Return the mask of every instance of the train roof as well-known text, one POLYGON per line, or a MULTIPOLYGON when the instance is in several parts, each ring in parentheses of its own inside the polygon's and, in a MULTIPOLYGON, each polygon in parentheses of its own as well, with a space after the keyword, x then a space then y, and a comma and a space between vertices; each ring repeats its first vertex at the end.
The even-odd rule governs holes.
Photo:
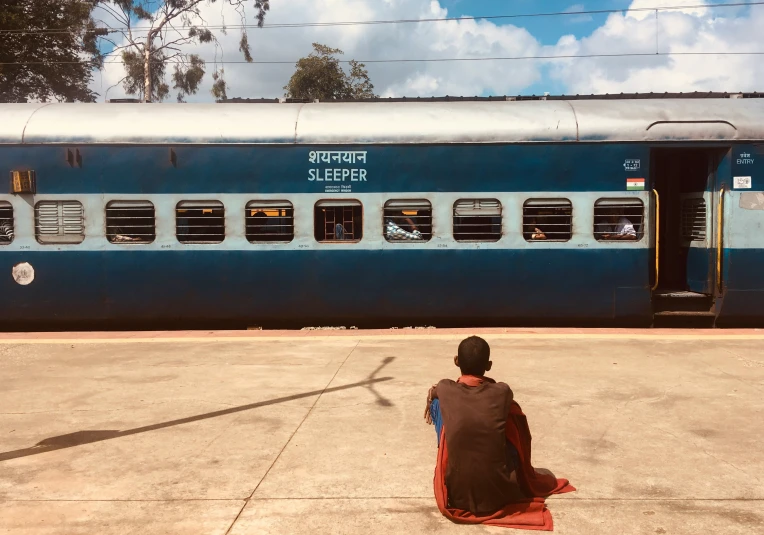
POLYGON ((730 98, 693 99, 661 99, 486 101, 266 103, 255 105, 245 103, 209 104, 94 104, 72 103, 35 104, 0 104, 0 144, 356 144, 571 142, 582 141, 632 142, 641 141, 699 141, 764 140, 764 99, 730 98))

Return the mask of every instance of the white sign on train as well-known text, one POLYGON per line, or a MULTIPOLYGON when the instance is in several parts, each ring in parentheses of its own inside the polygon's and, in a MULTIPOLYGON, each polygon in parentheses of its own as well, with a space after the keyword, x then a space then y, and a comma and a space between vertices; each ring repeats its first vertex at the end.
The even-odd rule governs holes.
POLYGON ((626 159, 624 163, 624 169, 627 171, 635 171, 640 170, 641 166, 641 160, 639 159, 626 159))
POLYGON ((736 189, 751 189, 752 185, 752 177, 748 176, 735 176, 733 182, 733 187, 736 189))
POLYGON ((754 159, 752 158, 750 153, 741 153, 738 158, 736 162, 737 164, 742 165, 750 165, 754 163, 754 159))
POLYGON ((352 181, 350 182, 363 181, 367 181, 367 169, 339 169, 317 169, 309 169, 309 181, 339 182, 352 181))
POLYGON ((365 151, 309 151, 309 162, 314 163, 321 163, 319 162, 329 163, 333 162, 338 163, 356 163, 356 160, 365 164, 367 152, 365 151))
MULTIPOLYGON (((363 182, 367 181, 367 170, 362 168, 314 168, 309 170, 308 180, 319 182, 363 182)), ((314 163, 346 163, 355 164, 357 161, 366 165, 367 155, 367 151, 309 151, 309 162, 314 163)))
POLYGON ((351 185, 326 185, 324 192, 327 193, 351 193, 352 189, 351 185))

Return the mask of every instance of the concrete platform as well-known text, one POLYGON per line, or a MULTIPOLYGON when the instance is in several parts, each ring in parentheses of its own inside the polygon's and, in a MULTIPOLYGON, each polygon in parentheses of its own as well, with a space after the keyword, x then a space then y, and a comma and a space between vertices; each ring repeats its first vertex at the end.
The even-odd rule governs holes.
POLYGON ((288 534, 509 533, 505 529, 453 525, 439 515, 433 499, 432 480, 436 448, 434 431, 421 420, 427 388, 441 378, 459 375, 450 359, 465 334, 482 334, 492 346, 493 378, 509 382, 529 419, 534 440, 534 464, 570 479, 579 491, 549 499, 557 534, 764 533, 764 331, 482 330, 447 330, 146 333, 0 334, 0 534, 288 534))

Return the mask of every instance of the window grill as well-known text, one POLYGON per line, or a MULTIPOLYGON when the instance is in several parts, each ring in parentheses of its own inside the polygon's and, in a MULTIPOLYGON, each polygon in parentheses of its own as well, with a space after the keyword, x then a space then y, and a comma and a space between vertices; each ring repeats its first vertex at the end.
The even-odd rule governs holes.
POLYGON ((219 201, 180 201, 176 207, 176 233, 178 241, 182 243, 221 243, 225 238, 225 209, 223 203, 219 201))
POLYGON ((316 240, 322 242, 355 241, 359 241, 362 237, 362 206, 360 201, 320 201, 315 205, 314 214, 314 228, 316 240))
POLYGON ((682 239, 689 241, 705 241, 706 237, 706 224, 707 216, 706 203, 704 198, 687 198, 682 201, 681 220, 681 233, 682 239))
POLYGON ((2 201, 0 204, 0 245, 6 245, 11 243, 14 239, 14 229, 13 206, 8 202, 2 201))
POLYGON ((549 241, 567 241, 571 239, 572 233, 572 203, 567 199, 532 199, 525 201, 523 207, 523 237, 528 241, 544 240, 549 241))
POLYGON ((388 242, 411 241, 429 241, 432 236, 432 204, 426 200, 389 200, 384 206, 384 237, 388 242))
POLYGON ((107 239, 112 243, 151 243, 156 239, 155 220, 155 207, 150 201, 112 201, 106 205, 106 229, 107 239))
POLYGON ((251 201, 246 205, 245 218, 245 226, 246 238, 251 242, 291 242, 294 237, 294 214, 293 205, 287 201, 251 201))
POLYGON ((594 209, 594 238, 599 241, 624 240, 638 240, 642 238, 643 232, 644 204, 640 199, 600 199, 595 202, 594 209))
POLYGON ((84 226, 84 210, 82 204, 77 201, 39 201, 35 207, 35 231, 37 239, 40 243, 48 243, 71 244, 80 243, 85 239, 84 226))
POLYGON ((497 241, 501 238, 502 230, 502 204, 496 199, 462 199, 455 202, 453 210, 453 233, 455 241, 470 241, 493 242, 497 241))

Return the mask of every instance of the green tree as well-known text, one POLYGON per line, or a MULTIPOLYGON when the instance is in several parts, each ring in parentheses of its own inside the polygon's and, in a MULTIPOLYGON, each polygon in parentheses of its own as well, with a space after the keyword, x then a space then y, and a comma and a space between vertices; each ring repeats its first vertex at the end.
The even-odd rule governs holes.
POLYGON ((349 61, 350 72, 346 73, 340 65, 340 61, 334 56, 344 54, 341 50, 328 47, 318 43, 313 43, 314 52, 296 62, 296 69, 285 88, 287 98, 315 100, 348 99, 374 98, 373 85, 370 80, 365 65, 354 60, 349 61))
POLYGON ((55 0, 0 0, 0 102, 53 101, 95 101, 97 95, 88 88, 94 69, 102 65, 97 46, 98 35, 105 35, 105 30, 97 29, 91 15, 97 1, 55 0))
MULTIPOLYGON (((183 52, 183 45, 213 42, 220 48, 216 35, 210 30, 200 12, 201 5, 215 4, 219 1, 234 6, 241 17, 242 32, 238 48, 248 63, 253 60, 245 26, 246 22, 245 8, 250 4, 256 11, 257 26, 262 28, 270 0, 103 0, 103 6, 116 21, 110 31, 122 35, 123 43, 108 39, 121 55, 125 66, 125 77, 121 80, 127 94, 138 94, 147 102, 164 100, 171 90, 165 79, 166 68, 170 64, 174 65, 172 77, 173 88, 178 90, 177 99, 181 103, 187 95, 196 93, 206 71, 206 63, 200 56, 183 52)), ((226 98, 226 85, 223 68, 214 70, 212 94, 217 98, 226 98)), ((226 30, 221 28, 220 33, 225 34, 226 30)))

